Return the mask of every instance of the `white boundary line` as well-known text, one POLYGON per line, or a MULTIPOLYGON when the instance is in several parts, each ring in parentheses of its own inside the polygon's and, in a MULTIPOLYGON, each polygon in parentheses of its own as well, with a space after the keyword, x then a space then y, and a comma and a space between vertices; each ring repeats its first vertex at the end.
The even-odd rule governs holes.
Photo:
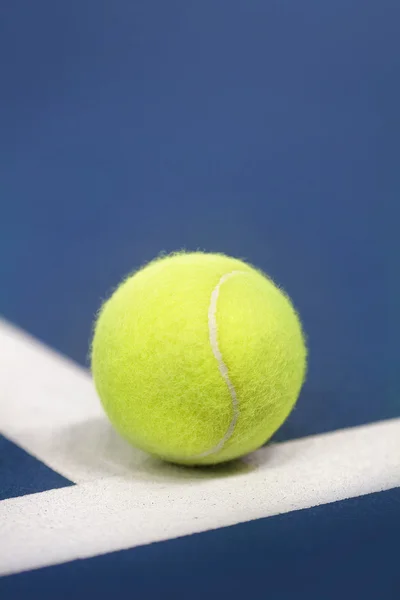
POLYGON ((274 445, 255 452, 240 467, 233 465, 212 471, 175 467, 147 458, 127 475, 107 478, 71 487, 0 501, 0 574, 6 574, 124 549, 265 517, 400 486, 400 419, 395 420, 274 445))

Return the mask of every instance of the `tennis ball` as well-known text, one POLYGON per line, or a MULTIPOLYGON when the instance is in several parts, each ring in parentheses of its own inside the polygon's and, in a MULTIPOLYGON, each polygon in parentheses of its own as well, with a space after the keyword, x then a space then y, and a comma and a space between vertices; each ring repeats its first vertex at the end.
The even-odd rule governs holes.
POLYGON ((266 276, 245 262, 224 255, 197 252, 174 254, 155 260, 125 280, 104 304, 95 323, 91 357, 92 372, 97 390, 105 410, 116 429, 135 446, 172 462, 186 464, 210 464, 231 460, 252 451, 265 443, 286 418, 297 400, 306 372, 306 349, 299 319, 288 297, 266 276))

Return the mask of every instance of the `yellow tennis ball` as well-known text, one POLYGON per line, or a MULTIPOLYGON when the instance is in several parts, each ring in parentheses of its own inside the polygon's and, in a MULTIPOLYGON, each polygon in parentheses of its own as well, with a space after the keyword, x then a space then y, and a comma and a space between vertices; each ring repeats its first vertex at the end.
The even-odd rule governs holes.
POLYGON ((231 460, 262 446, 285 420, 297 400, 306 372, 306 349, 299 319, 288 297, 264 274, 244 262, 224 255, 196 252, 175 254, 155 260, 124 281, 104 304, 96 321, 92 346, 92 370, 96 387, 105 410, 116 429, 135 446, 169 461, 184 464, 210 464, 231 460))

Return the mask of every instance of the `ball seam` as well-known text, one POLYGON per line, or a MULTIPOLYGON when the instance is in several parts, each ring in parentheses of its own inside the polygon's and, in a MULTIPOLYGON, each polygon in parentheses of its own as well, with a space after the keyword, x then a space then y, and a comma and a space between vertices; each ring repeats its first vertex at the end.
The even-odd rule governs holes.
POLYGON ((241 271, 235 270, 223 275, 214 289, 211 294, 208 312, 208 319, 209 339, 212 351, 217 363, 219 371, 228 389, 231 398, 232 408, 232 417, 227 430, 224 435, 214 447, 197 455, 192 458, 204 458, 217 453, 222 450, 226 443, 233 435, 240 413, 239 403, 236 390, 229 376, 228 368, 224 360, 219 346, 218 339, 217 307, 221 286, 231 278, 237 275, 246 273, 246 271, 241 271))

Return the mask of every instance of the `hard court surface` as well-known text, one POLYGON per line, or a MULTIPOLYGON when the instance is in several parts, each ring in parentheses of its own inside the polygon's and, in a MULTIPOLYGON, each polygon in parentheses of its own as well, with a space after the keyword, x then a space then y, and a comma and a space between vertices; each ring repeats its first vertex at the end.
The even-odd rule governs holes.
POLYGON ((0 7, 0 315, 0 598, 173 598, 368 599, 393 600, 400 598, 399 543, 400 536, 399 219, 400 4, 392 0, 283 1, 84 0, 56 1, 3 0, 0 7), (184 248, 223 252, 245 258, 270 274, 293 298, 305 325, 310 355, 308 377, 296 408, 270 444, 240 462, 211 470, 185 469, 166 465, 127 446, 108 426, 90 380, 87 357, 93 319, 101 302, 125 275, 160 253, 184 248))

